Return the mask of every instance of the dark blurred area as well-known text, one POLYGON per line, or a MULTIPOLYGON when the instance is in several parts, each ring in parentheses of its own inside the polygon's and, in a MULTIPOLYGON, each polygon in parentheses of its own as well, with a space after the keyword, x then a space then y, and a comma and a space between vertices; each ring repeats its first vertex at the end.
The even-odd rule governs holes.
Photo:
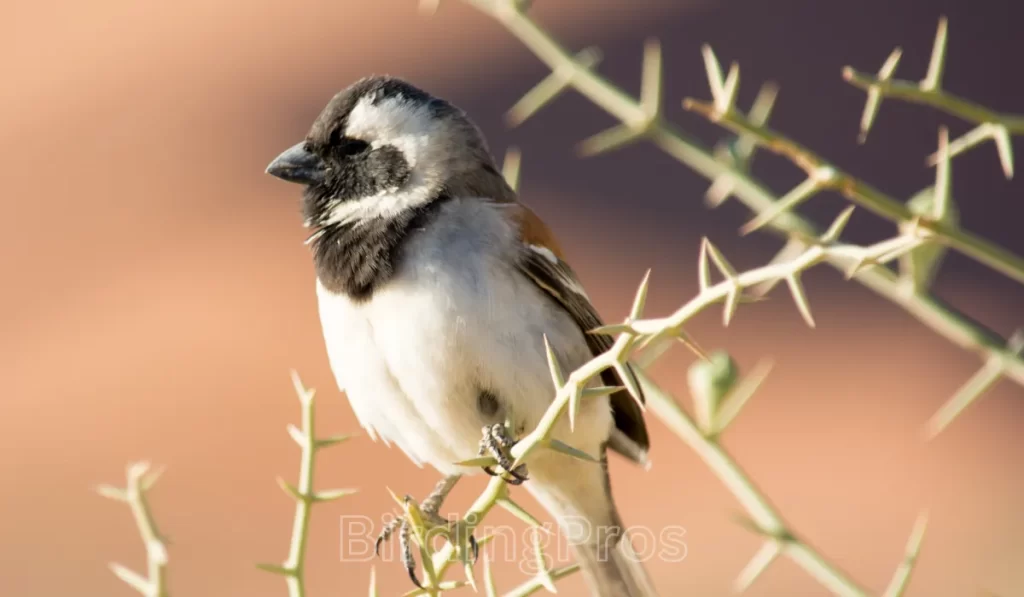
MULTIPOLYGON (((770 234, 738 235, 750 212, 734 200, 711 212, 701 200, 708 183, 652 146, 639 145, 584 161, 573 153, 579 140, 614 123, 582 97, 569 93, 516 130, 505 129, 503 112, 548 71, 499 25, 461 2, 447 1, 433 18, 420 17, 413 0, 264 2, 95 0, 8 3, 0 30, 2 156, 0 401, 0 593, 7 595, 131 595, 105 567, 113 559, 143 570, 142 549, 127 509, 94 494, 98 482, 122 483, 124 463, 145 458, 168 468, 152 495, 156 516, 170 538, 171 589, 178 595, 283 595, 283 584, 252 565, 285 557, 293 507, 273 481, 296 476, 299 455, 284 429, 299 413, 287 374, 291 367, 319 391, 322 432, 357 431, 357 423, 330 375, 317 319, 311 265, 298 212, 298 190, 262 174, 270 158, 299 139, 331 94, 369 72, 398 74, 466 109, 485 132, 499 158, 510 144, 523 149, 522 195, 554 227, 599 310, 611 321, 624 315, 643 272, 653 266, 650 314, 666 313, 694 295, 700 237, 709 236, 739 268, 766 263, 782 243, 770 234)), ((852 576, 879 594, 901 558, 914 518, 923 507, 932 514, 928 536, 908 596, 1024 595, 1023 389, 1003 381, 934 441, 922 441, 923 422, 981 365, 976 357, 951 345, 891 304, 826 268, 804 277, 818 326, 807 330, 783 289, 764 303, 743 306, 728 331, 710 311, 689 330, 708 348, 727 348, 745 368, 768 356, 777 367, 723 441, 796 530, 852 576)), ((1001 111, 1024 112, 1024 85, 1017 64, 1024 55, 1024 3, 928 0, 649 2, 536 0, 532 14, 572 50, 598 44, 606 55, 600 72, 635 94, 644 38, 656 35, 664 45, 667 116, 711 145, 723 132, 679 108, 683 96, 709 97, 699 48, 710 42, 722 61, 742 64, 741 105, 747 106, 765 79, 782 86, 771 125, 896 197, 909 197, 934 180, 924 163, 944 122, 958 136, 971 127, 924 107, 885 101, 866 145, 855 143, 864 94, 841 81, 843 65, 874 72, 897 44, 905 49, 897 78, 923 78, 939 14, 950 17, 946 88, 1001 111)), ((685 561, 649 565, 663 595, 722 595, 761 542, 734 521, 741 508, 706 467, 658 422, 653 422, 653 469, 648 473, 613 461, 616 496, 629 525, 686 527, 685 561)), ((326 455, 317 473, 320 487, 358 486, 359 495, 316 508, 308 562, 311 594, 365 594, 370 562, 339 562, 339 515, 378 516, 394 507, 385 489, 422 496, 437 477, 364 435, 326 455)), ((1024 185, 1004 179, 991 143, 956 159, 952 177, 964 227, 1024 254, 1024 185)), ((1024 322, 1024 287, 954 254, 938 277, 935 293, 1006 337, 1024 322)), ((751 588, 750 595, 824 595, 826 591, 790 562, 781 561, 751 588)), ((781 194, 803 176, 786 161, 761 153, 754 171, 781 194)), ((893 234, 895 227, 858 209, 848 230, 853 241, 870 242, 893 234)), ((688 356, 679 350, 658 367, 659 378, 684 401, 688 356)), ((838 196, 821 196, 801 209, 819 223, 829 222, 845 205, 838 196)), ((377 563, 383 595, 410 589, 397 563, 377 563)), ((474 478, 461 486, 450 506, 464 508, 484 483, 474 478)), ((509 564, 497 570, 499 583, 509 589, 523 575, 509 564)), ((560 583, 561 594, 583 594, 581 578, 560 583)))

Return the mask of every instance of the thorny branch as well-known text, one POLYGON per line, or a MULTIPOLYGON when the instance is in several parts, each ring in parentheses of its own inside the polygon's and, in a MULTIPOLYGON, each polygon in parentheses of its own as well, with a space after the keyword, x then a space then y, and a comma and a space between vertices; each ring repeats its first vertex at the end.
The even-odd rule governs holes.
POLYGON ((350 438, 346 434, 317 439, 315 432, 315 418, 314 391, 304 387, 297 374, 292 372, 292 381, 301 405, 301 429, 292 425, 288 425, 288 433, 301 450, 299 481, 297 487, 278 477, 279 486, 294 500, 296 505, 291 539, 288 556, 282 564, 256 564, 260 569, 283 576, 287 582, 289 597, 302 597, 306 596, 305 583, 305 558, 311 510, 314 504, 339 499, 356 492, 352 489, 341 489, 314 491, 313 478, 316 457, 318 450, 343 443, 350 438))
POLYGON ((115 575, 145 597, 168 597, 167 578, 166 572, 168 557, 164 540, 157 527, 149 506, 147 494, 159 477, 161 471, 151 472, 149 463, 140 462, 128 465, 126 487, 122 489, 107 485, 100 485, 96 491, 103 497, 128 504, 145 547, 147 562, 147 575, 143 576, 118 563, 111 563, 110 567, 115 575))
MULTIPOLYGON (((571 54, 527 15, 519 2, 512 0, 463 0, 503 25, 555 73, 560 85, 548 85, 546 93, 530 93, 516 105, 515 115, 532 114, 567 88, 574 89, 623 123, 622 127, 638 132, 629 136, 622 130, 615 143, 599 143, 596 149, 603 150, 646 139, 699 174, 713 181, 707 198, 715 206, 731 194, 757 214, 776 213, 764 226, 788 240, 776 259, 785 259, 806 248, 805 239, 821 236, 815 225, 792 210, 777 212, 781 200, 747 172, 752 145, 758 138, 744 133, 716 154, 664 119, 651 90, 661 90, 660 51, 656 41, 649 41, 645 49, 645 75, 649 80, 641 85, 646 92, 638 101, 595 72, 597 49, 590 48, 582 57, 571 54)), ((879 267, 862 268, 854 279, 904 310, 957 346, 977 354, 983 363, 999 370, 999 375, 1024 387, 1024 356, 1006 339, 909 281, 907 275, 879 267)), ((896 204, 895 208, 887 196, 879 195, 888 201, 871 203, 900 216, 900 220, 935 232, 935 227, 953 237, 951 245, 1019 280, 1024 280, 1024 260, 973 235, 966 234, 940 217, 934 223, 896 204)), ((739 67, 733 63, 725 77, 713 53, 705 47, 704 56, 716 106, 733 106, 739 81, 739 67)), ((765 87, 745 120, 754 128, 763 129, 775 97, 775 88, 765 87)), ((828 264, 844 272, 847 266, 843 259, 827 257, 828 264)), ((935 44, 945 52, 945 29, 943 25, 935 44)), ((946 160, 956 153, 955 141, 946 150, 946 160)), ((941 80, 932 66, 928 80, 941 80)), ((826 168, 815 170, 818 175, 830 174, 826 168)), ((583 148, 593 150, 596 142, 592 141, 583 148)), ((809 182, 799 192, 804 194, 813 183, 809 182)), ((932 65, 941 62, 934 51, 932 65)), ((939 162, 940 151, 932 161, 939 162)), ((740 114, 735 109, 723 111, 740 114)))

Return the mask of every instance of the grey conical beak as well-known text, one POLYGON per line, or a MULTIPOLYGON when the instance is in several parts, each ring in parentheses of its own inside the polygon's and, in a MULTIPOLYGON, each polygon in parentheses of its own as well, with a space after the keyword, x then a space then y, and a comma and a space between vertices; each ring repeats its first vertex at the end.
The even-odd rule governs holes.
POLYGON ((301 142, 286 150, 271 162, 266 169, 267 173, 286 181, 300 184, 311 185, 318 184, 324 180, 326 166, 320 157, 307 150, 305 142, 301 142))

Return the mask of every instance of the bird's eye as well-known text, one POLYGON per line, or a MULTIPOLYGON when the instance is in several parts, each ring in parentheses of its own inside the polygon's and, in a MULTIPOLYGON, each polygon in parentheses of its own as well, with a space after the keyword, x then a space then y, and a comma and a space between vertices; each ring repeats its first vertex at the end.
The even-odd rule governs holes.
POLYGON ((362 140, 344 136, 340 132, 336 131, 332 136, 331 145, 333 149, 338 155, 345 156, 355 155, 363 152, 369 148, 369 144, 362 140))

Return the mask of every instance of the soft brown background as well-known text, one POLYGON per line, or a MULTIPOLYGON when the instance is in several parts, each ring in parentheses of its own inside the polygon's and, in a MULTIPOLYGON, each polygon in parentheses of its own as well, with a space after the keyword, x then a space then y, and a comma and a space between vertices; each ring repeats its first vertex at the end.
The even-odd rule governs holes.
MULTIPOLYGON (((748 213, 732 202, 714 213, 701 207, 704 181, 649 146, 588 160, 576 159, 572 144, 611 122, 578 96, 564 98, 517 131, 504 129, 502 112, 546 71, 497 25, 458 2, 447 2, 433 20, 419 17, 411 0, 274 2, 93 0, 6 3, 0 33, 2 194, 0 198, 0 384, 0 595, 130 595, 104 566, 113 559, 141 568, 141 549, 127 510, 92 493, 97 482, 122 482, 124 462, 145 458, 168 467, 152 498, 156 514, 170 538, 172 588, 176 595, 282 595, 284 584, 252 567, 284 556, 293 507, 272 480, 296 475, 298 453, 283 430, 299 413, 287 376, 293 366, 320 392, 323 431, 356 431, 357 424, 329 374, 316 317, 310 264, 297 214, 298 189, 262 175, 266 162, 296 140, 332 93, 370 71, 400 74, 466 108, 486 131, 497 154, 513 143, 525 151, 523 194, 558 230, 599 309, 611 320, 622 316, 644 269, 654 266, 650 312, 664 313, 693 295, 698 239, 708 234, 742 267, 766 262, 779 243, 768 235, 736 236, 748 213)), ((919 439, 923 421, 979 366, 975 357, 952 347, 897 309, 829 271, 806 278, 819 328, 807 331, 786 296, 743 308, 728 332, 710 312, 692 328, 705 345, 728 347, 746 367, 765 355, 777 360, 776 370, 724 441, 797 530, 867 587, 881 591, 899 559, 915 515, 930 507, 932 524, 909 596, 1024 595, 1023 390, 1004 382, 931 444, 919 439)), ((948 87, 1000 109, 1021 110, 1024 100, 1018 62, 1024 54, 1020 3, 907 1, 536 2, 536 16, 574 48, 599 43, 607 55, 603 71, 635 91, 642 40, 650 34, 664 39, 668 115, 712 143, 720 132, 677 109, 682 95, 707 96, 698 50, 703 41, 744 66, 744 103, 766 77, 780 81, 782 92, 774 124, 900 197, 928 184, 933 173, 921 166, 942 118, 924 109, 887 102, 866 147, 853 143, 863 95, 839 81, 842 64, 873 70, 897 43, 907 49, 900 75, 923 76, 939 11, 952 16, 948 87)), ((687 559, 650 567, 664 595, 723 595, 759 542, 732 521, 740 507, 703 465, 656 421, 652 421, 655 467, 648 474, 614 461, 615 490, 629 524, 686 527, 687 559)), ((339 515, 378 516, 392 507, 384 486, 422 496, 436 475, 411 466, 400 453, 362 437, 325 455, 317 481, 323 486, 359 486, 360 495, 316 509, 309 564, 312 595, 364 595, 369 563, 339 561, 339 515)), ((954 179, 966 226, 1024 253, 1022 183, 1003 181, 991 146, 957 160, 954 179)), ((1024 290, 961 258, 952 258, 938 283, 938 293, 1005 335, 1024 322, 1024 290)), ((824 595, 825 591, 789 562, 781 562, 750 590, 752 595, 824 595)), ((779 192, 800 180, 795 169, 765 157, 757 169, 779 192)), ((661 368, 662 379, 685 399, 682 374, 691 359, 680 352, 661 368)), ((850 231, 858 241, 880 238, 892 229, 858 212, 850 231)), ((409 584, 395 564, 378 564, 384 595, 406 590, 409 584)), ((842 205, 834 197, 815 199, 806 211, 822 222, 842 205)), ((476 478, 462 487, 452 505, 462 508, 482 485, 476 478)), ((522 576, 506 565, 498 578, 508 588, 522 576)), ((563 595, 582 592, 579 578, 561 584, 563 595)))

